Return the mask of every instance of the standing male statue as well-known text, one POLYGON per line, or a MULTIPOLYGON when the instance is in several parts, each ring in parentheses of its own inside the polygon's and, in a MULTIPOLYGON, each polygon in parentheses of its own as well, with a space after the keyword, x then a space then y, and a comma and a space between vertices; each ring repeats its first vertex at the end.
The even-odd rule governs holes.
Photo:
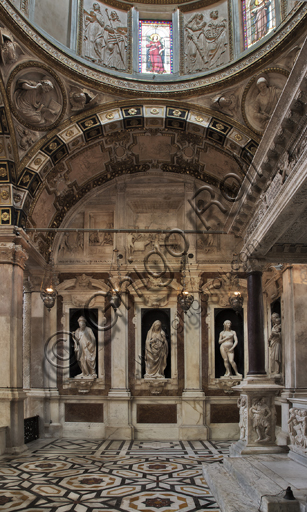
POLYGON ((77 361, 81 370, 81 374, 77 375, 76 378, 97 378, 97 374, 95 373, 96 361, 96 341, 95 336, 91 328, 86 326, 86 320, 82 315, 78 320, 79 328, 74 332, 72 334, 74 341, 74 348, 77 361))

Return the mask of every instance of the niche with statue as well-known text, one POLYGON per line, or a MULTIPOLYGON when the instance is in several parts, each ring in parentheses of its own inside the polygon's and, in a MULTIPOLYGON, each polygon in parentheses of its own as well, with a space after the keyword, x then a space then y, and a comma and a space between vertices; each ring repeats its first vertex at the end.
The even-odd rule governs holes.
POLYGON ((232 308, 215 308, 214 313, 215 350, 215 378, 224 378, 237 380, 242 378, 244 374, 244 325, 243 320, 244 316, 243 311, 236 313, 232 308))
POLYGON ((142 347, 142 375, 144 379, 164 379, 171 378, 171 355, 170 332, 170 327, 171 313, 170 308, 156 309, 149 309, 141 308, 141 325, 142 347))

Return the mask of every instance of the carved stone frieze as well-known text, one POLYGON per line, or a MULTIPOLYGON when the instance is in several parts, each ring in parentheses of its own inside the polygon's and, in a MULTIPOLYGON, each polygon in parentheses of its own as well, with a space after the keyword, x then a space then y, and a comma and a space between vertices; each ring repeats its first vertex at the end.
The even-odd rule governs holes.
POLYGON ((23 270, 25 267, 25 265, 28 258, 28 254, 26 252, 23 247, 20 246, 13 243, 5 242, 0 242, 0 263, 4 263, 14 264, 20 266, 23 270))

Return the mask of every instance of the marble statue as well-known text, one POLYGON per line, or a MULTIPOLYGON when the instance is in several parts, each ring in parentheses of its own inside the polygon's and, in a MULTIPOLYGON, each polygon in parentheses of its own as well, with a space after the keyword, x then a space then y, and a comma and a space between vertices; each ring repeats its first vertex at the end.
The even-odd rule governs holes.
POLYGON ((266 442, 271 441, 271 435, 270 437, 269 432, 271 425, 271 418, 272 414, 268 406, 264 397, 258 399, 254 399, 252 407, 250 408, 250 412, 252 419, 252 424, 253 428, 258 436, 255 442, 266 442))
POLYGON ((14 97, 17 110, 20 116, 27 122, 36 126, 48 126, 56 120, 60 113, 62 108, 61 104, 56 101, 53 96, 54 89, 54 85, 50 79, 48 78, 38 81, 34 81, 26 79, 19 79, 17 82, 14 97))
POLYGON ((234 348, 237 346, 238 342, 237 336, 235 331, 231 330, 231 320, 226 320, 223 325, 224 325, 224 330, 220 333, 219 340, 220 349, 221 355, 223 359, 226 371, 224 377, 231 377, 232 375, 230 366, 234 371, 236 376, 242 378, 242 375, 238 371, 237 366, 234 360, 234 348))
POLYGON ((240 432, 240 437, 241 441, 246 439, 247 427, 248 416, 247 405, 247 398, 244 396, 240 396, 238 399, 237 404, 239 408, 240 416, 239 424, 240 432))
POLYGON ((281 91, 274 86, 270 86, 267 79, 261 76, 256 83, 258 89, 258 93, 254 101, 253 106, 253 117, 257 124, 263 132, 265 130, 266 126, 269 121, 277 103, 280 95, 281 91))
POLYGON ((86 326, 86 320, 82 315, 78 320, 79 328, 75 331, 72 334, 74 341, 74 349, 77 360, 82 373, 78 375, 74 378, 97 378, 97 374, 95 373, 96 361, 96 339, 92 329, 86 326))
POLYGON ((156 320, 152 325, 147 334, 145 348, 145 359, 146 371, 145 378, 165 378, 164 373, 167 364, 168 348, 168 344, 166 338, 165 333, 162 329, 161 321, 156 320))
POLYGON ((269 345, 270 349, 270 370, 272 374, 280 374, 281 372, 282 355, 281 346, 281 319, 278 313, 273 313, 271 317, 272 323, 272 328, 270 336, 268 340, 269 345))

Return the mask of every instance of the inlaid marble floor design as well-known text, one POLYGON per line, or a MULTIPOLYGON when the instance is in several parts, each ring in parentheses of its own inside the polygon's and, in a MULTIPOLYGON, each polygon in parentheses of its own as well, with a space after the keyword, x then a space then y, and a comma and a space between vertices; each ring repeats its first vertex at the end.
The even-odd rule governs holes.
POLYGON ((190 512, 203 511, 220 512, 202 474, 202 463, 211 463, 222 460, 224 454, 228 454, 229 442, 189 441, 160 442, 146 441, 133 441, 51 440, 44 439, 30 443, 28 452, 18 457, 3 456, 0 461, 0 509, 6 511, 21 511, 64 512, 68 511, 83 512, 137 512, 190 512))

